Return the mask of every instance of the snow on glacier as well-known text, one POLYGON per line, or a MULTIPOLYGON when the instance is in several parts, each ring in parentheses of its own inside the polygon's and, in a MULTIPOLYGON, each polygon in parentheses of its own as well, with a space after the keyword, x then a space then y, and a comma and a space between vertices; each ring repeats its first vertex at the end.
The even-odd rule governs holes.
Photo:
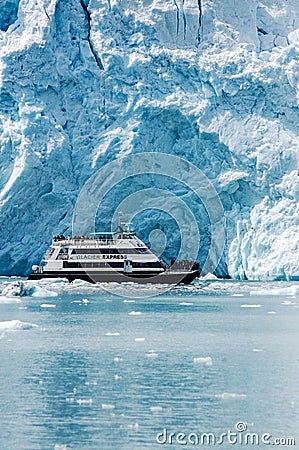
MULTIPOLYGON (((121 155, 149 151, 159 151, 184 157, 201 169, 217 189, 225 211, 227 227, 227 245, 216 274, 249 279, 283 279, 298 276, 298 190, 299 10, 297 0, 245 0, 241 2, 215 0, 5 0, 1 4, 0 35, 0 201, 0 274, 27 274, 32 264, 40 260, 54 233, 70 232, 73 209, 80 190, 91 175, 104 164, 121 155)), ((202 255, 210 244, 208 218, 200 204, 197 217, 202 236, 202 255)), ((144 214, 138 224, 142 237, 150 233, 153 221, 144 214)), ((167 237, 169 248, 177 246, 177 232, 169 220, 167 237)), ((116 208, 116 195, 103 206, 102 216, 110 217, 116 208)), ((163 213, 155 210, 155 222, 163 222, 163 213)))

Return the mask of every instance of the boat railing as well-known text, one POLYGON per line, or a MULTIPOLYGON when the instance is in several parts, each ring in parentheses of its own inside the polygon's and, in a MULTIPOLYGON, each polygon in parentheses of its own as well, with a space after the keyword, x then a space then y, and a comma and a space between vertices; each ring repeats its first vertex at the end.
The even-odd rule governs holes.
POLYGON ((109 245, 115 245, 115 241, 111 239, 102 239, 82 238, 78 239, 74 238, 69 238, 71 239, 63 239, 65 240, 57 239, 53 239, 53 244, 56 245, 58 244, 63 247, 64 246, 74 245, 77 247, 91 247, 109 245))

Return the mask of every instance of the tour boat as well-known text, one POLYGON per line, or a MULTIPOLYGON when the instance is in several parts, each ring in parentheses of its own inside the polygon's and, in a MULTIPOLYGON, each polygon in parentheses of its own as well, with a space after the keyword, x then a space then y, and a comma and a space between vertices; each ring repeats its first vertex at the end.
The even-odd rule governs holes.
POLYGON ((54 236, 50 250, 45 254, 42 265, 33 265, 28 280, 35 280, 53 278, 65 278, 71 281, 79 279, 93 283, 102 282, 125 282, 175 284, 181 283, 190 284, 199 274, 199 262, 184 260, 175 262, 170 266, 156 256, 136 235, 132 230, 129 224, 118 223, 117 231, 109 233, 105 232, 93 233, 88 236, 82 236, 66 237, 62 235, 54 236))

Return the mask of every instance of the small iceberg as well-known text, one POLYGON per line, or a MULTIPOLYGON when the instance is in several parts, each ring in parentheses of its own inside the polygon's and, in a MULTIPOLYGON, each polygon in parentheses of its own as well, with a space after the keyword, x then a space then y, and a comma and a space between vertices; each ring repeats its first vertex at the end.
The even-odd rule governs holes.
POLYGON ((114 362, 121 362, 122 360, 122 358, 120 357, 115 357, 114 360, 114 362))
POLYGON ((243 304, 239 307, 244 308, 259 308, 262 306, 259 304, 243 304))
POLYGON ((294 285, 287 287, 283 288, 269 289, 265 289, 253 291, 250 291, 250 295, 259 296, 282 296, 280 295, 287 296, 292 296, 296 295, 299 291, 299 287, 295 285, 294 285))
POLYGON ((208 357, 194 357, 193 359, 193 363, 196 364, 202 364, 208 366, 212 366, 213 364, 212 359, 209 355, 208 357))
POLYGON ((44 298, 51 297, 57 297, 58 295, 58 293, 56 292, 50 291, 44 288, 36 287, 34 290, 33 294, 32 292, 32 297, 40 297, 44 298))
POLYGON ((8 297, 20 297, 28 295, 30 295, 30 293, 28 293, 28 289, 26 289, 26 286, 24 282, 20 281, 16 281, 16 282, 9 283, 8 285, 4 287, 2 291, 2 295, 8 297))
POLYGON ((20 303, 22 302, 20 298, 16 296, 0 296, 0 304, 18 303, 20 303))
POLYGON ((77 399, 76 402, 78 405, 92 405, 93 401, 92 398, 88 398, 90 399, 77 399))
POLYGON ((215 397, 224 400, 241 399, 243 399, 247 397, 247 395, 246 394, 242 394, 234 393, 225 392, 221 394, 216 394, 215 397))
POLYGON ((111 410, 115 408, 115 405, 111 404, 105 404, 103 403, 102 405, 102 409, 111 410))
POLYGON ((145 356, 148 358, 153 359, 154 359, 158 357, 159 355, 159 354, 153 351, 148 352, 145 356))
POLYGON ((22 330, 27 330, 38 327, 37 326, 37 325, 31 323, 23 322, 19 320, 11 320, 9 321, 4 321, 0 322, 0 331, 22 330))
POLYGON ((41 304, 40 307, 43 308, 56 308, 56 304, 50 304, 44 303, 46 304, 41 304))
POLYGON ((150 409, 152 412, 159 412, 163 410, 164 409, 160 406, 151 406, 150 409))

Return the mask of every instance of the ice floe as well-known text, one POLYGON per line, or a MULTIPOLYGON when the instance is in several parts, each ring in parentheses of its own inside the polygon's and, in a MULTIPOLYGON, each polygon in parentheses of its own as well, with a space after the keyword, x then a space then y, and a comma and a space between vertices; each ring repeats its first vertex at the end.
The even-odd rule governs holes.
POLYGON ((11 296, 5 297, 7 296, 0 296, 0 304, 18 303, 20 303, 23 301, 18 297, 16 296, 9 297, 11 296))
POLYGON ((291 285, 293 286, 286 287, 282 287, 273 289, 269 288, 261 289, 254 290, 250 292, 250 295, 259 296, 291 296, 296 295, 299 291, 299 285, 291 285))
POLYGON ((40 304, 40 307, 43 308, 56 308, 56 304, 50 304, 44 303, 46 304, 40 304))
POLYGON ((206 357, 194 357, 193 359, 193 363, 196 364, 202 364, 208 366, 214 365, 211 357, 209 356, 206 357))
POLYGON ((245 394, 241 394, 235 393, 225 392, 223 393, 214 395, 216 396, 214 397, 224 400, 240 399, 244 399, 248 396, 245 394))
POLYGON ((38 326, 36 324, 25 322, 23 322, 19 320, 9 320, 7 321, 1 321, 0 324, 0 331, 22 330, 28 330, 30 329, 35 328, 38 326))
POLYGON ((243 304, 239 307, 244 308, 259 308, 263 305, 257 304, 243 304))
POLYGON ((152 350, 148 352, 148 354, 147 352, 145 356, 150 359, 154 359, 158 357, 159 355, 159 354, 152 350))
POLYGON ((111 410, 113 410, 115 407, 115 405, 106 403, 103 403, 102 405, 102 409, 111 410))

